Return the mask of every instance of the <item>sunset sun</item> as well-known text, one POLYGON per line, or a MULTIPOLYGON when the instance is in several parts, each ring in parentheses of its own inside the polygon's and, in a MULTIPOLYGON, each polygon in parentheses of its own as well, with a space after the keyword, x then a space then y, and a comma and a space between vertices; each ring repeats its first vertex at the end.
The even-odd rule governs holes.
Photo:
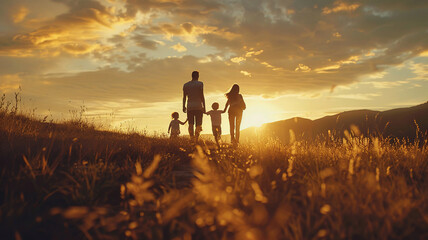
POLYGON ((259 127, 263 124, 269 122, 269 119, 263 115, 253 114, 251 112, 247 112, 246 115, 246 121, 244 121, 243 126, 245 129, 245 126, 252 127, 250 126, 259 127))
POLYGON ((244 115, 242 124, 242 128, 253 127, 260 127, 262 124, 278 120, 273 117, 273 112, 274 114, 275 110, 272 106, 270 106, 268 102, 257 100, 253 101, 251 101, 251 105, 249 104, 248 108, 244 111, 244 115))

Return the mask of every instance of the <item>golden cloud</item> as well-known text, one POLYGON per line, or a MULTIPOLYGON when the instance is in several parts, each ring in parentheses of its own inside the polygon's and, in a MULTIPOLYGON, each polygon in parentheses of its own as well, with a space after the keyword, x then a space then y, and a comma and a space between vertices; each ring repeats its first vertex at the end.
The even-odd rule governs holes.
POLYGON ((410 63, 410 68, 416 76, 410 79, 413 80, 423 80, 428 81, 428 64, 424 63, 414 63, 413 61, 411 62, 410 63))
POLYGON ((235 58, 231 58, 230 61, 231 61, 238 64, 245 61, 247 59, 243 57, 233 57, 235 58))
MULTIPOLYGON (((46 21, 43 26, 26 33, 17 34, 7 40, 3 38, 4 44, 0 45, 0 55, 25 57, 32 56, 57 56, 63 52, 75 55, 85 54, 98 49, 102 46, 101 42, 105 36, 114 29, 113 26, 127 22, 128 18, 112 15, 112 11, 97 3, 92 1, 81 2, 82 6, 74 8, 71 8, 69 12, 57 16, 54 20, 46 21)), ((28 13, 28 8, 23 7, 13 15, 15 23, 23 20, 28 13)))
POLYGON ((225 39, 236 39, 240 35, 229 31, 225 29, 219 28, 215 26, 203 25, 195 25, 191 22, 186 22, 178 25, 170 23, 163 23, 149 27, 149 31, 152 33, 159 34, 163 34, 164 38, 170 40, 175 36, 179 37, 184 41, 194 43, 198 42, 198 37, 211 34, 221 37, 225 39))
POLYGON ((187 48, 182 45, 179 43, 176 44, 170 47, 173 49, 179 52, 183 52, 187 51, 187 48))
POLYGON ((350 12, 354 11, 359 8, 361 4, 358 3, 348 4, 344 2, 340 1, 337 1, 333 4, 336 5, 332 8, 328 8, 328 7, 323 8, 323 14, 327 14, 341 12, 350 12))
POLYGON ((80 43, 76 42, 78 43, 71 43, 63 44, 62 46, 64 51, 73 54, 78 55, 88 53, 100 47, 100 45, 98 44, 89 44, 84 42, 80 43))
POLYGON ((297 68, 294 70, 297 72, 310 72, 311 70, 311 68, 303 64, 299 64, 297 68))
POLYGON ((29 12, 29 9, 24 6, 20 6, 12 15, 12 19, 14 23, 19 23, 23 21, 25 19, 29 12))
POLYGON ((241 70, 240 73, 244 75, 245 76, 252 77, 252 74, 246 71, 241 70))
POLYGON ((333 65, 327 66, 320 68, 315 69, 314 71, 318 73, 332 73, 338 70, 339 68, 340 70, 341 65, 339 64, 335 64, 333 65))
POLYGON ((246 52, 245 57, 248 57, 246 58, 259 55, 264 52, 262 51, 264 50, 255 51, 252 49, 249 50, 251 51, 246 52))

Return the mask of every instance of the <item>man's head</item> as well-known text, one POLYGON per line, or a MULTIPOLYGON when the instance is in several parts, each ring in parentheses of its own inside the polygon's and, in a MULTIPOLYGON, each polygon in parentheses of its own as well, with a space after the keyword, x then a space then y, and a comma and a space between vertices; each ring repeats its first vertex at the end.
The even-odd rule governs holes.
POLYGON ((198 80, 199 78, 199 72, 197 71, 193 71, 192 74, 192 80, 198 80))
POLYGON ((218 110, 219 106, 220 105, 216 102, 215 101, 212 105, 212 109, 214 110, 218 110))

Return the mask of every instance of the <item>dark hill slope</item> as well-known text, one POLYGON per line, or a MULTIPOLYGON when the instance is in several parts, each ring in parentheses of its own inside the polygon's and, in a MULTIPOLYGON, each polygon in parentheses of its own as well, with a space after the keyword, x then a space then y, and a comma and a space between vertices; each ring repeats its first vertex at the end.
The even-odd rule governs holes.
POLYGON ((384 111, 358 110, 348 111, 314 120, 302 118, 294 118, 265 124, 258 128, 253 127, 243 130, 241 134, 243 140, 264 140, 268 138, 277 139, 284 142, 289 142, 291 129, 297 140, 309 140, 317 138, 323 138, 328 135, 328 131, 337 137, 343 137, 345 129, 350 131, 351 126, 356 126, 361 134, 388 137, 406 138, 413 141, 417 135, 426 134, 428 127, 428 101, 426 103, 412 107, 395 109, 384 111))

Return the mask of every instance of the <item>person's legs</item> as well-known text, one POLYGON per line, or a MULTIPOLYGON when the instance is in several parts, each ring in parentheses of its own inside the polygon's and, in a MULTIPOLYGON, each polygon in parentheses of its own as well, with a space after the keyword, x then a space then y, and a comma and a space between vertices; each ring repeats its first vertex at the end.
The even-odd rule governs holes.
POLYGON ((188 127, 188 131, 191 138, 194 136, 194 112, 192 111, 188 111, 187 113, 188 125, 189 125, 188 127))
POLYGON ((220 139, 221 135, 221 126, 214 126, 212 127, 213 129, 213 134, 216 139, 220 139))
POLYGON ((218 139, 222 139, 221 138, 222 131, 221 126, 217 126, 217 132, 218 136, 217 134, 218 139))
POLYGON ((239 143, 240 133, 240 127, 242 119, 242 116, 243 112, 241 111, 237 113, 236 116, 236 142, 239 143))
POLYGON ((201 131, 202 131, 202 120, 203 114, 202 110, 195 111, 195 115, 194 113, 196 124, 195 133, 196 141, 197 141, 201 131))
POLYGON ((188 131, 191 138, 194 136, 194 128, 193 124, 189 124, 188 131))
POLYGON ((212 126, 213 135, 215 139, 217 145, 219 148, 219 128, 221 127, 217 126, 212 126))
POLYGON ((235 121, 235 115, 233 113, 229 112, 229 118, 230 132, 231 142, 234 143, 235 139, 234 135, 235 121))
POLYGON ((212 128, 212 132, 215 139, 217 138, 217 127, 213 125, 212 128))

